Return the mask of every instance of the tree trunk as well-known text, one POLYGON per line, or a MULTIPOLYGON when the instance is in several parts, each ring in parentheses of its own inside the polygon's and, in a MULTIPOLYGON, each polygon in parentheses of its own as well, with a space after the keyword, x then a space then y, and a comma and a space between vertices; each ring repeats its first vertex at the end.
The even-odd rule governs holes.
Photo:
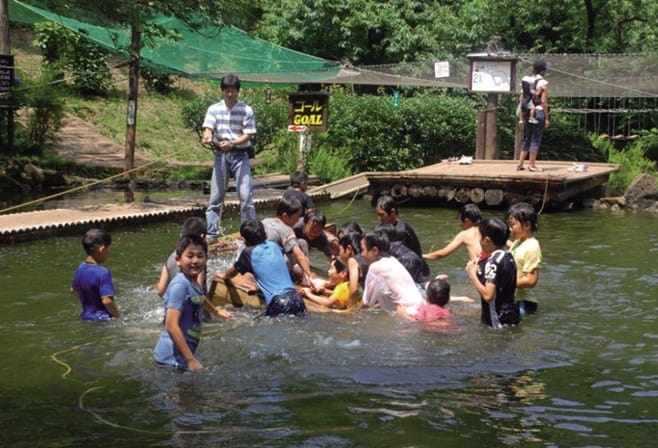
MULTIPOLYGON (((129 85, 127 115, 127 123, 125 141, 125 171, 131 171, 134 167, 136 132, 137 111, 139 80, 140 60, 141 38, 141 31, 138 26, 132 24, 131 31, 130 64, 129 67, 129 85)), ((125 198, 126 202, 134 202, 134 197, 133 174, 126 174, 126 179, 128 182, 128 188, 125 194, 125 198)))

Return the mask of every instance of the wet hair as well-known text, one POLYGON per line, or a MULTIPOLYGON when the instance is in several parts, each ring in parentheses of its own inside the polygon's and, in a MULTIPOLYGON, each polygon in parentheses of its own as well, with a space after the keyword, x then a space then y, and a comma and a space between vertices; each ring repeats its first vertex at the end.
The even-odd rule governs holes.
POLYGON ((208 248, 206 240, 202 237, 198 235, 183 235, 178 241, 176 247, 176 254, 179 258, 189 246, 198 246, 203 248, 204 253, 208 254, 207 253, 208 248))
POLYGON ((326 224, 326 217, 323 212, 318 209, 310 209, 305 213, 303 220, 304 224, 310 223, 315 224, 319 224, 323 229, 326 224))
POLYGON ((505 220, 509 220, 509 218, 513 218, 517 220, 520 224, 530 224, 530 228, 534 233, 538 227, 538 216, 534 208, 530 204, 523 202, 519 202, 510 206, 506 212, 505 216, 505 220))
POLYGON ((387 236, 384 232, 378 231, 369 231, 363 236, 362 240, 368 250, 376 247, 379 251, 382 256, 389 255, 389 240, 387 236))
POLYGON ((361 253, 361 248, 360 244, 362 237, 361 233, 353 232, 348 232, 342 236, 339 240, 339 245, 345 249, 349 247, 351 248, 355 255, 361 253))
POLYGON ((397 230, 393 224, 381 222, 378 222, 374 228, 375 231, 384 233, 386 236, 389 242, 399 241, 397 230))
POLYGON ((281 216, 285 213, 289 216, 295 215, 293 214, 303 211, 303 206, 300 200, 295 197, 290 197, 282 196, 278 203, 276 212, 277 216, 281 216))
POLYGON ((112 241, 111 235, 105 230, 97 228, 93 228, 86 231, 82 239, 82 245, 86 254, 90 255, 94 253, 99 247, 103 246, 107 247, 111 245, 112 241))
POLYGON ((441 307, 445 307, 450 300, 450 296, 451 286, 446 280, 442 279, 435 279, 429 282, 426 290, 426 294, 428 303, 437 305, 441 307))
POLYGON ((480 222, 478 226, 481 235, 483 239, 488 237, 496 247, 501 247, 505 246, 510 236, 510 230, 508 224, 502 219, 498 217, 492 217, 480 222))
POLYGON ((341 225, 337 233, 339 237, 342 235, 349 234, 347 233, 355 232, 361 235, 363 235, 363 230, 360 225, 356 222, 350 221, 352 222, 347 222, 341 225))
POLYGON ((241 85, 240 79, 235 75, 231 74, 224 76, 221 80, 221 82, 220 87, 222 91, 227 89, 230 88, 234 88, 238 91, 240 91, 241 85))
POLYGON ((301 171, 294 171, 290 176, 290 183, 292 187, 298 187, 303 183, 308 183, 309 177, 307 174, 301 171))
POLYGON ((255 220, 249 220, 241 224, 240 230, 240 234, 244 239, 247 246, 255 246, 264 243, 267 239, 267 235, 264 226, 261 221, 255 220))
POLYGON ((204 219, 200 217, 189 217, 184 221, 181 232, 181 236, 190 235, 205 236, 206 230, 206 223, 204 219))
POLYGON ((463 223, 467 218, 470 221, 475 224, 479 223, 482 219, 482 215, 480 210, 478 206, 474 204, 466 204, 461 208, 460 213, 460 219, 463 223))
POLYGON ((396 203, 393 197, 387 195, 383 195, 378 198, 376 203, 376 207, 379 207, 383 210, 390 215, 393 209, 397 210, 396 203))
POLYGON ((334 267, 337 273, 347 272, 349 277, 349 274, 348 269, 346 264, 338 258, 336 258, 331 261, 331 263, 334 267))

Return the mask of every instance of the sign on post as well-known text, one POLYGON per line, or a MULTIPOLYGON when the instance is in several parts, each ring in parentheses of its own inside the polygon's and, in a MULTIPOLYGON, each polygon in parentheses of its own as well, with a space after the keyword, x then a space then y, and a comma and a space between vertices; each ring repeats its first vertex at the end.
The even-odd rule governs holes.
POLYGON ((289 109, 288 126, 305 126, 309 132, 327 131, 328 108, 329 96, 325 93, 300 93, 298 94, 293 94, 289 96, 289 109))
POLYGON ((8 93, 14 81, 14 60, 13 55, 8 55, 0 54, 0 94, 8 93))
POLYGON ((504 93, 513 93, 515 89, 515 68, 516 58, 510 57, 493 57, 476 54, 470 54, 468 57, 470 62, 469 67, 470 76, 469 89, 470 92, 504 93))

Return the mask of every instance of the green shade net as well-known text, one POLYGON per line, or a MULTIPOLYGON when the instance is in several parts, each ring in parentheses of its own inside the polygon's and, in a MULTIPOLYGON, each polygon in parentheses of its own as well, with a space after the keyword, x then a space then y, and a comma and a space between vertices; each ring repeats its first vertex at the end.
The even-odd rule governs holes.
MULTIPOLYGON (((197 31, 191 29, 177 19, 161 17, 152 22, 168 29, 175 29, 180 36, 180 40, 154 39, 152 45, 141 49, 142 65, 184 77, 217 79, 228 73, 238 74, 243 81, 272 84, 304 84, 308 83, 440 87, 468 89, 470 77, 467 57, 449 59, 449 76, 437 78, 434 72, 434 61, 419 61, 381 66, 341 66, 338 62, 330 61, 287 49, 250 36, 238 29, 230 27, 215 27, 197 31)), ((549 62, 549 69, 546 77, 550 84, 550 97, 588 98, 592 97, 643 98, 658 99, 658 75, 655 68, 658 63, 658 54, 517 54, 515 90, 519 88, 521 76, 530 73, 534 59, 543 58, 549 62)), ((64 17, 23 3, 17 0, 9 0, 9 15, 12 22, 30 24, 46 20, 54 21, 76 32, 83 32, 93 41, 113 53, 126 55, 130 40, 130 30, 104 28, 64 17)))
MULTIPOLYGON (((284 48, 250 36, 235 27, 213 27, 194 31, 177 18, 159 17, 152 22, 170 30, 176 30, 181 38, 176 40, 161 38, 154 38, 151 45, 144 47, 141 51, 142 64, 184 77, 219 78, 229 73, 238 75, 243 81, 263 83, 321 83, 336 77, 340 69, 340 64, 284 48)), ((9 4, 9 20, 15 23, 30 24, 47 20, 56 22, 73 31, 84 33, 91 41, 115 54, 125 54, 130 44, 130 30, 100 27, 69 18, 13 0, 9 4)))

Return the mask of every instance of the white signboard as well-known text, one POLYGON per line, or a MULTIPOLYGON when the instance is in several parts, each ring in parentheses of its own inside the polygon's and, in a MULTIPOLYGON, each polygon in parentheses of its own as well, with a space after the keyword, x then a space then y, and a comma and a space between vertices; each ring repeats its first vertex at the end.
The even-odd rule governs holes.
POLYGON ((512 77, 512 61, 491 61, 473 60, 471 74, 471 91, 478 92, 513 92, 513 87, 511 83, 512 77))
POLYGON ((443 61, 439 62, 435 62, 434 66, 435 78, 442 78, 449 77, 450 75, 449 66, 449 62, 447 61, 443 61))

